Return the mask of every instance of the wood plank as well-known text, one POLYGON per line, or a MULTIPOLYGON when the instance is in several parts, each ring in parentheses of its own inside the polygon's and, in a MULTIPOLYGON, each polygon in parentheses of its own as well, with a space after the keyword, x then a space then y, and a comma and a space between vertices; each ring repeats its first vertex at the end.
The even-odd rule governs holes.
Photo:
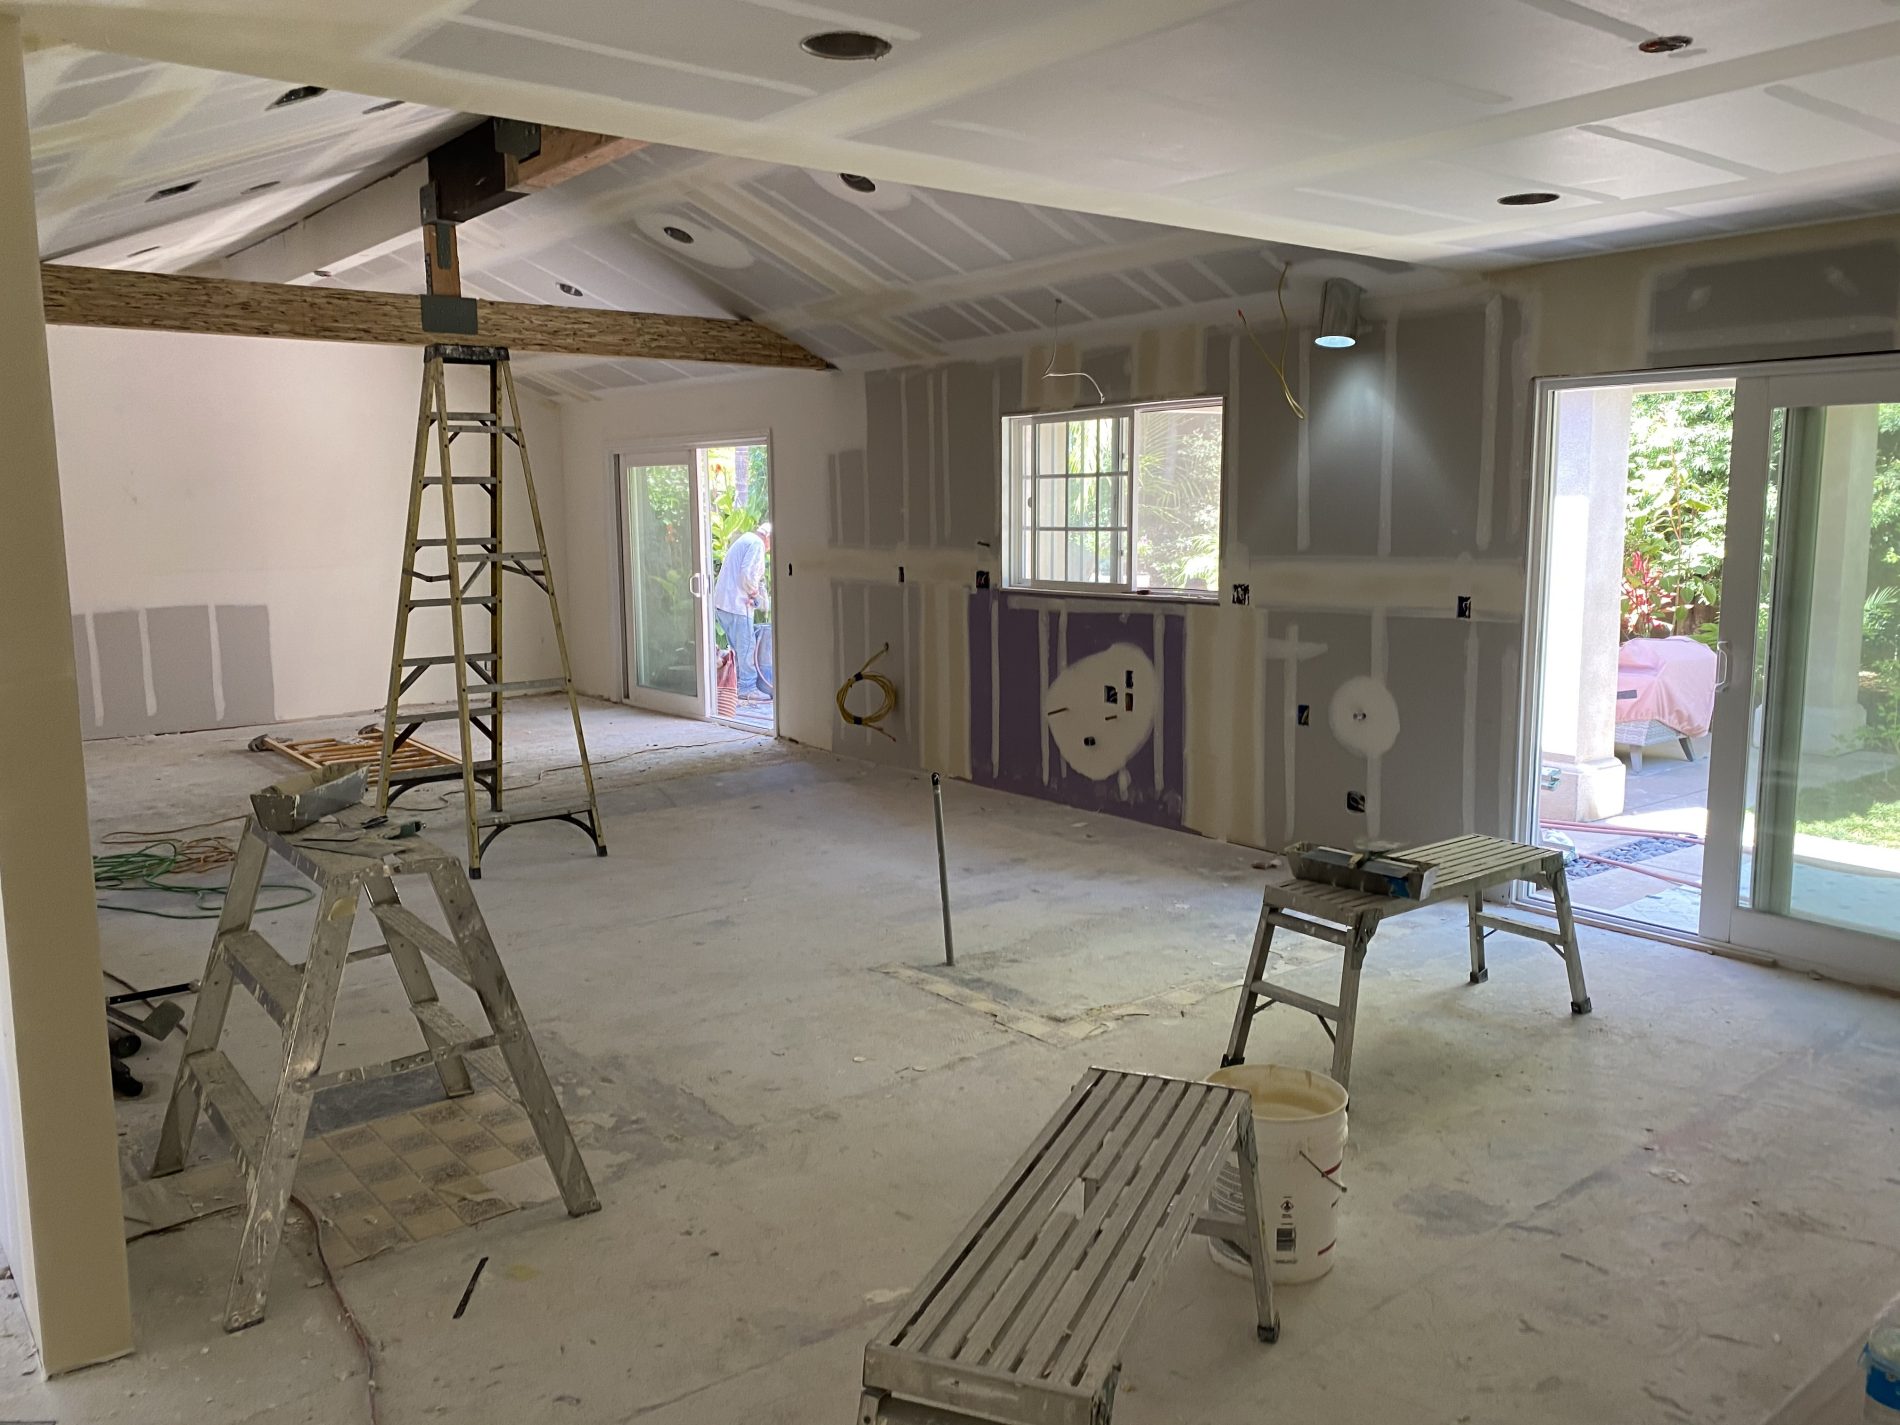
POLYGON ((541 150, 534 157, 511 162, 510 191, 525 192, 541 191, 624 157, 646 146, 644 141, 585 131, 544 126, 541 135, 541 150))
POLYGON ((737 320, 476 300, 477 333, 434 333, 423 329, 418 296, 44 264, 41 270, 47 322, 55 324, 403 345, 441 343, 494 345, 525 351, 820 370, 829 364, 791 340, 758 324, 737 320))

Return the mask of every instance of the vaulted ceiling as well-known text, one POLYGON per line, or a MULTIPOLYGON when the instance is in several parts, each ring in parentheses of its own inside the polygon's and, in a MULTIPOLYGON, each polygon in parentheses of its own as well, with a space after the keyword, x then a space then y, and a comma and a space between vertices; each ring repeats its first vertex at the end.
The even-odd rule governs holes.
MULTIPOLYGON (((1900 208, 1900 0, 1037 0, 849 0, 849 12, 794 0, 145 0, 135 4, 0 0, 27 18, 36 181, 45 252, 83 262, 198 270, 406 162, 482 113, 497 113, 646 139, 633 156, 467 225, 464 272, 477 295, 755 317, 782 328, 842 365, 925 359, 1018 338, 1051 322, 1098 323, 1270 293, 1283 259, 1299 256, 1292 296, 1321 269, 1312 250, 1354 255, 1373 284, 1444 283, 1467 269, 1900 208), (799 42, 824 29, 861 29, 890 41, 889 56, 868 64, 815 59, 799 42), (301 84, 332 91, 275 109, 269 104, 301 84), (1499 206, 1522 191, 1554 195, 1539 205, 1499 206), (1658 33, 1689 42, 1648 54, 1658 33)), ((545 380, 571 395, 680 373, 650 363, 546 362, 545 380)), ((316 281, 411 290, 420 257, 388 244, 316 281)))

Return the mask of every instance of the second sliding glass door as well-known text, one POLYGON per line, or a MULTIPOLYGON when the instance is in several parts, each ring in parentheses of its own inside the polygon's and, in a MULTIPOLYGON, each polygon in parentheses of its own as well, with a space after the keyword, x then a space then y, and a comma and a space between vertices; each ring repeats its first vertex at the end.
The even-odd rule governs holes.
POLYGON ((1900 986, 1900 736, 1900 369, 1809 369, 1737 380, 1710 779, 1700 934, 1854 981, 1900 986))

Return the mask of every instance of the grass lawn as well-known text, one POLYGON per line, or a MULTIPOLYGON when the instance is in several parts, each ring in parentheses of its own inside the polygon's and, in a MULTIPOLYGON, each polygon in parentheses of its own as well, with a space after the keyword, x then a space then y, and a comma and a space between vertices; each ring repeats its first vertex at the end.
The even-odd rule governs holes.
POLYGON ((1797 832, 1860 845, 1900 849, 1900 769, 1852 782, 1800 791, 1797 803, 1797 832))

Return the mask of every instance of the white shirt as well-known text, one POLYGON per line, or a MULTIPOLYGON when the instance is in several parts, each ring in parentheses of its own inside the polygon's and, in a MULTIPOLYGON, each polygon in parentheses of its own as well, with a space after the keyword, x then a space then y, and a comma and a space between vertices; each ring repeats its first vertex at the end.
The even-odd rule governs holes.
POLYGON ((749 613, 760 599, 765 571, 766 552, 763 540, 756 532, 747 532, 731 543, 718 573, 713 590, 713 606, 715 610, 737 614, 749 613))

